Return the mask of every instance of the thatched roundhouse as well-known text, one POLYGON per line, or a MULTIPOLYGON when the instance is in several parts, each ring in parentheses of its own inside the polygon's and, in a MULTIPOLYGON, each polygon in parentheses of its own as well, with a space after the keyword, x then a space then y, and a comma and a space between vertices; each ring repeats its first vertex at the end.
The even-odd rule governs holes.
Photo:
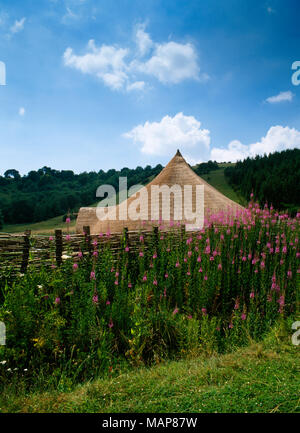
POLYGON ((99 218, 99 208, 92 208, 86 207, 80 208, 76 225, 76 231, 82 234, 84 226, 89 226, 91 234, 108 233, 121 233, 126 226, 130 232, 141 229, 146 230, 151 228, 154 222, 159 221, 161 225, 170 226, 170 222, 192 225, 196 221, 186 217, 185 205, 189 204, 195 216, 199 205, 199 191, 202 196, 204 220, 210 215, 222 212, 230 212, 233 216, 243 209, 240 205, 226 197, 200 177, 194 172, 182 156, 178 149, 176 154, 158 176, 147 185, 139 190, 136 194, 131 196, 126 200, 118 205, 109 207, 109 216, 99 218), (167 193, 164 198, 162 191, 166 186, 170 188, 171 194, 171 199, 169 203, 165 201, 168 197, 167 193), (182 199, 175 200, 173 193, 181 190, 182 192, 182 199))

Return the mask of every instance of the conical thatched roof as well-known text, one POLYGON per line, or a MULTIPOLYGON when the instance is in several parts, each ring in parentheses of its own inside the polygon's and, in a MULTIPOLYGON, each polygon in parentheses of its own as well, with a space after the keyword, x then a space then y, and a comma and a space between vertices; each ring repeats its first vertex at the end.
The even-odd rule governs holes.
POLYGON ((77 232, 82 232, 84 226, 90 226, 91 234, 105 233, 108 231, 111 233, 117 233, 122 231, 126 227, 130 230, 146 229, 153 225, 153 222, 159 220, 166 221, 179 221, 183 224, 193 222, 186 219, 182 208, 182 219, 177 218, 179 209, 178 206, 184 206, 185 201, 183 192, 181 204, 170 199, 170 218, 163 218, 162 212, 164 208, 161 194, 154 197, 151 193, 155 188, 159 188, 164 185, 169 187, 180 186, 183 191, 185 186, 190 185, 191 189, 190 201, 192 206, 193 211, 196 211, 196 191, 197 185, 203 185, 204 195, 204 217, 207 218, 209 214, 229 211, 234 214, 239 210, 243 209, 240 205, 226 197, 209 184, 195 173, 187 163, 178 150, 176 154, 158 176, 147 185, 140 190, 135 196, 130 197, 124 202, 114 207, 108 208, 116 213, 116 219, 98 220, 96 208, 80 208, 77 220, 76 228, 77 232), (129 218, 122 220, 122 216, 121 206, 127 206, 128 209, 135 208, 139 211, 143 205, 143 209, 147 208, 148 204, 148 208, 141 219, 137 220, 133 220, 129 218), (152 208, 157 210, 159 217, 153 219, 152 208), (138 198, 140 201, 140 206, 136 206, 138 198))

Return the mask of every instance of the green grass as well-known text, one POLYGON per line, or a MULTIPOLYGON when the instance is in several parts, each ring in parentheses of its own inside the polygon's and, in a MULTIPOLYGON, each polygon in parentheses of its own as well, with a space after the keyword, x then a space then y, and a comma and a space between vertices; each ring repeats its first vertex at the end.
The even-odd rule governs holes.
POLYGON ((0 412, 101 412, 119 412, 123 413, 134 412, 198 412, 249 413, 300 412, 299 389, 300 384, 299 365, 299 347, 291 345, 290 338, 283 341, 273 333, 271 337, 260 344, 254 343, 250 346, 229 354, 208 356, 204 354, 200 357, 178 361, 169 361, 150 368, 135 369, 123 374, 79 386, 70 392, 51 392, 26 395, 19 390, 15 393, 14 386, 10 385, 0 396, 0 412))
POLYGON ((227 197, 232 200, 244 206, 248 203, 247 202, 244 198, 237 194, 229 184, 226 179, 224 174, 224 170, 225 164, 221 164, 221 168, 217 170, 212 171, 208 174, 202 175, 201 177, 219 191, 227 197))
MULTIPOLYGON (((18 224, 8 225, 4 225, 3 229, 0 232, 13 233, 24 233, 25 230, 30 230, 36 234, 53 234, 56 229, 61 229, 66 231, 67 227, 65 222, 63 222, 63 216, 59 216, 40 222, 34 223, 18 224)), ((75 219, 70 224, 71 231, 74 231, 75 225, 75 219)))

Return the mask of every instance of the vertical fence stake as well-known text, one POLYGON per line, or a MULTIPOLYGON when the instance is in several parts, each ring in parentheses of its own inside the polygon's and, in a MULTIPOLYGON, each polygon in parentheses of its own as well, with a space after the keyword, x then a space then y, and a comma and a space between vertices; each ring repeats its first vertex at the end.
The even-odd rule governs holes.
POLYGON ((83 230, 85 237, 86 242, 88 250, 90 255, 92 255, 92 248, 91 241, 90 230, 90 226, 83 226, 83 230))
POLYGON ((21 273, 25 273, 27 269, 29 258, 30 242, 30 238, 31 230, 26 230, 24 234, 24 240, 22 257, 21 272, 21 273))
POLYGON ((185 236, 186 229, 185 224, 182 224, 181 227, 181 239, 183 240, 185 236))
POLYGON ((129 246, 129 240, 128 229, 129 228, 125 227, 123 233, 124 233, 124 237, 125 247, 128 246, 129 246))
POLYGON ((62 239, 62 230, 55 230, 55 236, 56 254, 56 260, 57 266, 60 266, 62 263, 62 250, 63 246, 62 239))
POLYGON ((157 248, 158 242, 158 226, 153 226, 153 234, 154 240, 154 244, 157 248))

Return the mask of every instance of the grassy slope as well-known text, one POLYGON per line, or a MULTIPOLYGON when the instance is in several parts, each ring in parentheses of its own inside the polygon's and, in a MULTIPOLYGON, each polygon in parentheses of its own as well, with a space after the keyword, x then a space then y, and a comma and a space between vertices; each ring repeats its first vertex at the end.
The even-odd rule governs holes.
POLYGON ((200 357, 193 359, 178 361, 171 361, 149 368, 139 368, 110 379, 98 380, 78 387, 71 392, 57 392, 27 395, 17 394, 11 388, 0 395, 0 412, 101 412, 211 412, 300 412, 299 399, 299 347, 291 345, 290 339, 283 342, 278 340, 274 344, 274 336, 271 343, 267 341, 260 344, 254 344, 230 354, 200 357))
MULTIPOLYGON (((3 229, 0 232, 13 233, 22 233, 29 228, 33 233, 38 234, 53 234, 56 229, 61 229, 66 231, 66 223, 63 223, 62 216, 58 216, 41 222, 26 224, 22 224, 4 225, 3 229)), ((70 225, 71 233, 75 228, 75 221, 71 221, 70 225)))
POLYGON ((215 188, 223 194, 232 200, 241 204, 241 205, 245 205, 247 204, 245 199, 244 199, 236 193, 228 183, 224 175, 224 165, 218 170, 212 171, 208 174, 200 176, 209 183, 215 188))
MULTIPOLYGON (((2 231, 9 233, 23 233, 26 229, 30 229, 32 233, 39 234, 53 234, 55 229, 61 229, 66 230, 66 225, 62 221, 62 215, 42 222, 29 224, 25 224, 5 225, 2 231)), ((224 176, 224 167, 229 165, 227 164, 221 164, 221 169, 210 172, 208 175, 202 175, 202 178, 205 180, 227 197, 243 205, 247 204, 244 199, 237 195, 237 194, 231 187, 227 182, 224 176)), ((72 221, 71 226, 71 231, 75 229, 75 221, 72 221)), ((96 207, 96 204, 91 205, 96 207)))

